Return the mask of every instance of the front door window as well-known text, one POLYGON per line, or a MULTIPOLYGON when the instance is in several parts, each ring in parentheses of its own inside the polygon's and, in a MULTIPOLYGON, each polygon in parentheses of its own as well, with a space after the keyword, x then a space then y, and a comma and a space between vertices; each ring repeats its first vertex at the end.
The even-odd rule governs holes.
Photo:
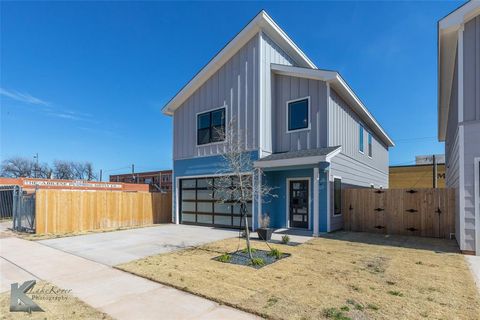
POLYGON ((290 227, 297 228, 308 228, 308 222, 309 210, 308 206, 309 200, 309 184, 308 180, 290 180, 289 183, 289 211, 290 227))

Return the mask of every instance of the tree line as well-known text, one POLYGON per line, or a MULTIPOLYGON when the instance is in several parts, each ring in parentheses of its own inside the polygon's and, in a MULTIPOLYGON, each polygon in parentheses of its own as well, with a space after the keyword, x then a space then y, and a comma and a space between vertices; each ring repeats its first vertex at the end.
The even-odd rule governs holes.
POLYGON ((1 165, 1 169, 0 173, 2 177, 19 178, 23 177, 26 178, 61 179, 74 180, 96 180, 96 176, 91 162, 80 162, 60 160, 56 160, 50 165, 47 163, 38 163, 30 159, 21 157, 15 157, 3 161, 1 165))

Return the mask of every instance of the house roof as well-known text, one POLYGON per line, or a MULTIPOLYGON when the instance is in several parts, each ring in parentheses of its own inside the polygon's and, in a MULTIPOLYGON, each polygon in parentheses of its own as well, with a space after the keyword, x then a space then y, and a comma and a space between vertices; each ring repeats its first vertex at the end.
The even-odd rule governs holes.
POLYGON ((242 47, 253 37, 260 31, 266 32, 298 65, 311 68, 316 68, 315 64, 311 61, 289 37, 273 20, 263 9, 223 48, 177 93, 162 109, 162 112, 167 115, 173 115, 173 112, 192 94, 230 59, 242 47))
POLYGON ((437 27, 438 29, 438 138, 441 142, 445 140, 451 92, 455 67, 455 62, 457 47, 458 35, 458 31, 465 22, 480 14, 480 1, 471 1, 466 3, 440 20, 437 27))
POLYGON ((338 72, 334 71, 318 69, 313 69, 294 67, 283 65, 272 64, 271 67, 272 72, 277 74, 293 76, 317 80, 321 80, 330 83, 331 87, 348 103, 359 116, 377 135, 387 146, 391 147, 395 145, 393 141, 367 109, 362 102, 348 85, 338 72))
POLYGON ((336 155, 341 152, 341 146, 335 146, 333 147, 329 147, 313 149, 293 151, 288 152, 276 153, 270 155, 260 159, 254 162, 254 166, 258 168, 263 168, 284 167, 288 166, 309 165, 316 164, 322 162, 328 162, 336 155))

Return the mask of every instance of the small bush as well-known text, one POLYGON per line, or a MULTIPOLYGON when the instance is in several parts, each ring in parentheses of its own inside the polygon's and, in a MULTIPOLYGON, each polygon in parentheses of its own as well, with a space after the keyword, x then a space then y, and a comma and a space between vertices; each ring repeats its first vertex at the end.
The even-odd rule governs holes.
POLYGON ((324 314, 323 314, 325 318, 337 320, 351 320, 351 318, 344 315, 343 312, 340 311, 335 308, 329 308, 324 310, 324 314))
POLYGON ((343 306, 339 309, 342 311, 346 312, 350 311, 350 308, 347 306, 343 306))
MULTIPOLYGON (((247 254, 248 252, 248 248, 244 248, 242 251, 242 253, 247 254)), ((257 250, 258 249, 252 248, 250 248, 251 253, 255 253, 257 250)))
POLYGON ((261 258, 253 258, 250 262, 251 265, 254 266, 264 266, 265 264, 264 260, 261 258))
POLYGON ((282 256, 283 255, 282 252, 275 248, 272 248, 270 252, 269 251, 268 255, 277 258, 275 259, 280 259, 282 256))
POLYGON ((392 290, 388 291, 389 294, 395 296, 403 297, 403 293, 402 293, 399 291, 392 290))
POLYGON ((224 254, 220 256, 219 256, 217 260, 220 262, 226 263, 230 262, 231 258, 231 255, 227 253, 224 254))
POLYGON ((283 244, 288 244, 290 242, 290 238, 289 235, 283 235, 281 241, 283 244))
POLYGON ((373 304, 368 304, 367 307, 368 309, 376 311, 380 309, 379 308, 377 305, 373 304))

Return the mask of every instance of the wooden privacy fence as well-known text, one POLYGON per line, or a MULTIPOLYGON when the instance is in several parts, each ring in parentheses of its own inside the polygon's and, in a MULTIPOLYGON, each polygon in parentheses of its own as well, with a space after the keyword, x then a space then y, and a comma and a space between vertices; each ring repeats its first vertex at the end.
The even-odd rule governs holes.
POLYGON ((455 189, 386 189, 382 190, 366 189, 342 189, 342 210, 344 214, 344 229, 348 231, 357 231, 390 234, 408 235, 443 238, 449 238, 455 231, 455 189))
POLYGON ((57 234, 84 231, 89 231, 163 223, 171 222, 172 197, 170 193, 129 192, 113 191, 81 191, 59 190, 37 190, 36 195, 36 234, 42 234, 46 233, 57 234))

